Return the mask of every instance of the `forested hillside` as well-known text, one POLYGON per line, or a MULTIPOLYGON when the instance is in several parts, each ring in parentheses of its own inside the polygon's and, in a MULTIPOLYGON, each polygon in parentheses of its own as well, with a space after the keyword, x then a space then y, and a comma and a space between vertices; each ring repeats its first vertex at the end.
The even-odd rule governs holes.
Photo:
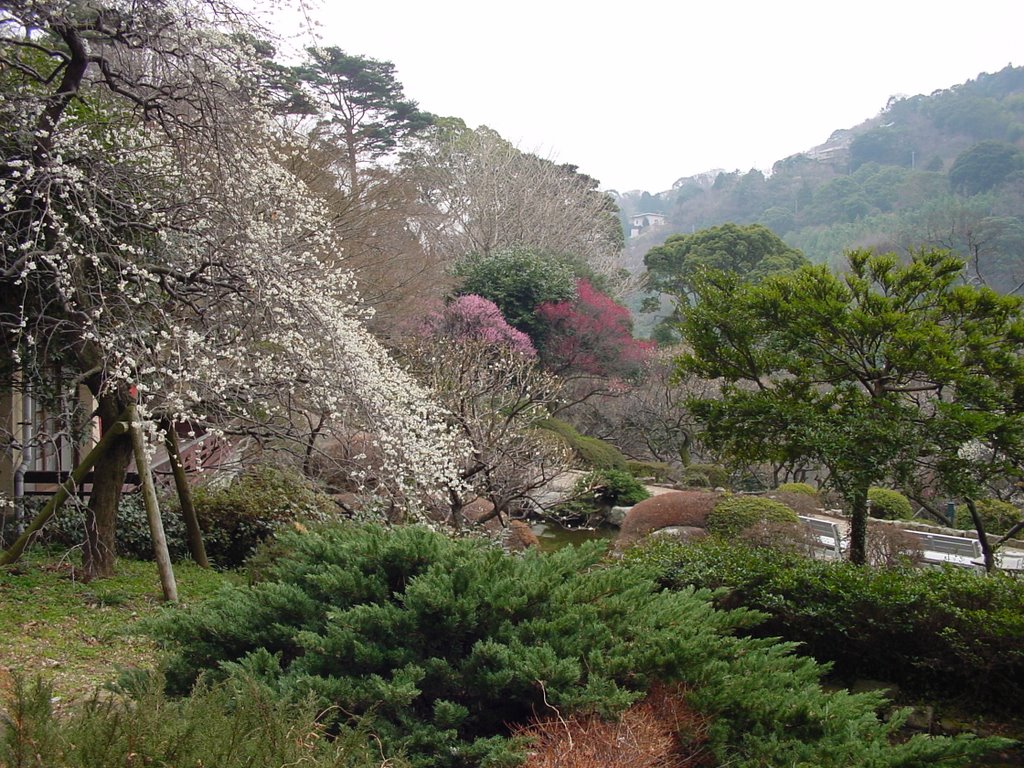
POLYGON ((850 129, 836 130, 823 145, 776 162, 768 175, 758 170, 707 173, 678 180, 670 190, 655 194, 638 191, 617 195, 624 223, 635 213, 663 213, 667 224, 646 228, 630 241, 630 253, 637 264, 645 252, 673 233, 685 233, 725 222, 764 224, 813 261, 835 263, 846 249, 857 247, 902 248, 920 245, 951 247, 970 261, 973 273, 998 290, 1014 291, 1024 276, 1024 67, 1010 67, 925 96, 893 96, 879 114, 850 129))

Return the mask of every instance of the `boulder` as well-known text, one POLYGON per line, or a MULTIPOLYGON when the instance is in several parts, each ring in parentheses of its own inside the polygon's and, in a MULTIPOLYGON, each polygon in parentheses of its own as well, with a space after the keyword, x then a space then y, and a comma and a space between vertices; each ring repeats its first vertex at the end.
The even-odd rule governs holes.
POLYGON ((625 506, 613 506, 607 513, 605 517, 605 522, 609 525, 617 527, 621 527, 626 517, 633 507, 625 506))
POLYGON ((649 534, 651 537, 668 538, 680 543, 683 543, 704 537, 709 534, 705 528, 693 526, 671 526, 659 529, 649 534))
POLYGON ((486 530, 494 531, 502 528, 501 523, 497 516, 491 518, 481 523, 482 520, 493 513, 494 509, 494 504, 487 499, 479 497, 464 505, 461 511, 464 519, 468 522, 475 524, 479 524, 486 530))

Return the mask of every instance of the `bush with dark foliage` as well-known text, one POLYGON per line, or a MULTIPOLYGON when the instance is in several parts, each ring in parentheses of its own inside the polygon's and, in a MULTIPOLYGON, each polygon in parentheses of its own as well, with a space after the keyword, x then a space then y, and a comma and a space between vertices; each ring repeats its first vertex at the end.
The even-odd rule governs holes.
POLYGON ((201 675, 215 681, 240 674, 255 679, 278 696, 301 699, 311 696, 342 720, 352 718, 379 737, 385 757, 402 753, 418 768, 461 768, 517 765, 522 758, 522 745, 508 737, 515 728, 543 715, 616 717, 659 681, 686 685, 688 706, 708 720, 707 742, 719 763, 744 768, 769 765, 864 766, 931 766, 937 763, 961 764, 997 743, 917 737, 899 744, 890 741, 902 718, 883 723, 876 716, 880 696, 824 692, 819 685, 820 666, 772 640, 737 636, 757 618, 749 612, 715 610, 706 592, 664 590, 644 568, 604 563, 600 544, 513 557, 479 541, 450 538, 423 528, 335 527, 314 533, 281 535, 277 540, 280 553, 262 582, 229 590, 213 600, 167 618, 160 633, 176 650, 167 678, 176 690, 186 692, 201 675))
POLYGON ((982 707, 995 707, 1020 714, 1024 708, 1019 692, 1024 688, 1024 581, 1001 573, 985 575, 959 568, 927 569, 910 567, 872 568, 834 561, 817 561, 783 551, 757 549, 718 540, 704 540, 684 547, 661 541, 635 551, 631 556, 653 569, 664 586, 682 590, 697 588, 724 589, 717 599, 722 608, 744 607, 765 612, 769 618, 753 630, 757 636, 775 636, 801 643, 801 650, 821 662, 830 662, 839 677, 861 676, 889 680, 918 693, 966 697, 982 707))

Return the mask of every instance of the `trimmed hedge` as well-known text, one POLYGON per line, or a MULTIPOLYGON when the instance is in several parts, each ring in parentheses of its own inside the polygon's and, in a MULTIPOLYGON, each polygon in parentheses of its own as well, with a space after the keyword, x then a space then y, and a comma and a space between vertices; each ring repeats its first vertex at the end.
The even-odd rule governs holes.
POLYGON ((581 434, 569 423, 558 419, 548 418, 538 422, 536 427, 553 432, 561 437, 572 451, 578 460, 596 469, 612 469, 628 471, 628 464, 627 459, 616 446, 599 439, 581 434))
POLYGON ((711 488, 711 481, 707 474, 692 466, 689 466, 684 469, 681 485, 690 488, 711 488))
MULTIPOLYGON (((1021 520, 1024 515, 1021 510, 1012 504, 998 499, 988 498, 975 501, 976 508, 983 520, 986 534, 999 535, 1003 534, 1015 524, 1021 520)), ((969 510, 965 505, 958 505, 956 509, 956 527, 963 530, 975 531, 975 526, 969 510)))
POLYGON ((667 463, 629 460, 627 463, 627 470, 637 478, 652 478, 659 482, 671 480, 677 471, 667 463))
POLYGON ((912 518, 913 510, 909 499, 901 493, 894 490, 876 487, 871 487, 868 492, 868 499, 870 503, 870 515, 876 519, 897 520, 907 520, 912 518))
POLYGON ((713 464, 689 464, 685 470, 699 473, 705 476, 708 480, 710 487, 717 488, 717 487, 726 488, 730 487, 730 475, 727 469, 721 465, 713 464))
POLYGON ((754 496, 728 495, 721 497, 707 517, 707 530, 711 533, 729 537, 733 537, 760 523, 798 523, 799 519, 795 512, 780 502, 767 498, 754 496))
POLYGON ((818 491, 815 487, 807 483, 799 482, 782 483, 774 490, 783 493, 799 493, 817 498, 819 496, 818 491))

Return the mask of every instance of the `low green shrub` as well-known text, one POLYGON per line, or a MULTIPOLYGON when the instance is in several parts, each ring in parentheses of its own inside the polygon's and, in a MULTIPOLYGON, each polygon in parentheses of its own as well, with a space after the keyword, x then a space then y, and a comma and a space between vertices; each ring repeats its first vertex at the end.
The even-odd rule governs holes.
POLYGON ((202 676, 212 682, 242 676, 285 698, 314 696, 319 706, 345 720, 353 718, 379 739, 382 760, 404 753, 415 768, 458 768, 512 766, 522 759, 524 746, 508 736, 538 715, 618 714, 658 681, 683 684, 689 705, 709 719, 708 742, 717 764, 748 768, 769 765, 906 767, 961 764, 1003 742, 918 736, 899 744, 891 740, 902 718, 883 723, 876 716, 879 694, 828 693, 819 686, 820 666, 791 652, 792 646, 736 634, 756 621, 755 613, 714 609, 707 591, 665 591, 646 568, 603 562, 600 544, 511 557, 479 541, 449 538, 423 529, 337 526, 308 534, 284 533, 276 540, 282 554, 270 565, 266 581, 230 589, 207 603, 166 615, 156 631, 175 651, 167 673, 172 688, 184 693, 202 676))
MULTIPOLYGON (((297 472, 259 464, 247 470, 226 486, 199 486, 193 489, 193 499, 204 539, 204 545, 211 562, 222 568, 236 568, 283 525, 299 521, 323 522, 337 516, 337 508, 332 499, 297 472)), ((129 493, 122 496, 117 513, 115 539, 118 555, 136 559, 153 560, 152 542, 147 515, 141 493, 129 493)), ((184 522, 176 495, 161 501, 161 516, 171 560, 181 560, 189 555, 184 522)), ((70 507, 59 512, 45 528, 48 540, 64 546, 77 546, 84 541, 85 511, 70 507)))
POLYGON ((681 485, 690 488, 709 488, 712 484, 707 474, 692 466, 689 466, 684 469, 681 485))
POLYGON ((913 515, 913 510, 909 499, 898 491, 883 488, 873 487, 868 490, 868 499, 870 503, 870 515, 876 519, 897 520, 911 519, 913 515))
MULTIPOLYGON (((976 500, 975 505, 981 517, 984 525, 986 534, 1001 535, 1005 533, 1015 524, 1021 520, 1024 515, 1020 509, 1011 503, 992 498, 976 500)), ((969 510, 966 505, 958 505, 956 509, 956 527, 962 530, 975 530, 975 526, 969 510)))
POLYGON ((563 525, 570 526, 590 525, 602 521, 610 508, 617 506, 631 506, 651 496, 645 487, 629 472, 611 469, 604 469, 590 472, 578 478, 574 485, 570 498, 553 507, 548 514, 559 521, 563 525))
POLYGON ((573 496, 581 499, 592 500, 599 507, 632 506, 651 496, 646 489, 633 475, 625 471, 610 469, 605 469, 588 473, 577 480, 574 487, 573 496))
POLYGON ((193 498, 208 558, 219 567, 231 568, 240 566, 247 557, 284 525, 299 521, 323 522, 336 516, 338 510, 330 497, 319 491, 305 478, 293 471, 262 465, 247 470, 225 487, 200 486, 194 490, 193 498))
POLYGON ((707 518, 707 531, 731 538, 760 523, 798 523, 799 519, 793 511, 778 501, 758 496, 726 495, 717 502, 707 518))
POLYGON ((547 418, 538 422, 537 427, 553 432, 561 437, 573 452, 577 459, 588 466, 598 469, 608 469, 627 470, 627 459, 617 447, 605 441, 579 433, 572 425, 562 420, 547 418))
MULTIPOLYGON (((142 560, 150 560, 154 558, 152 539, 148 518, 141 493, 125 493, 121 498, 116 515, 115 544, 119 556, 142 560)), ((85 510, 73 506, 64 508, 49 521, 44 529, 47 540, 60 545, 71 547, 81 545, 85 540, 85 510)), ((162 523, 171 560, 178 561, 189 555, 184 522, 175 504, 162 500, 160 506, 162 523)))
POLYGON ((1001 573, 984 576, 964 569, 864 568, 845 562, 817 561, 783 552, 760 549, 755 554, 742 545, 720 540, 705 540, 682 547, 662 542, 637 549, 629 555, 654 570, 663 584, 673 589, 724 588, 717 605, 724 608, 743 607, 768 613, 769 618, 752 631, 759 636, 778 636, 797 643, 818 661, 831 663, 839 677, 868 677, 893 681, 911 693, 967 698, 979 706, 998 706, 1017 713, 1024 711, 1024 702, 1019 695, 1024 683, 1024 581, 1001 573))
MULTIPOLYGON (((152 682, 133 691, 133 697, 114 696, 108 692, 70 706, 65 701, 59 717, 53 710, 52 689, 38 680, 32 684, 16 678, 0 705, 0 721, 0 765, 16 768, 106 768, 113 766, 213 766, 220 768, 299 765, 315 768, 380 768, 380 760, 363 732, 342 727, 330 739, 310 698, 296 705, 276 698, 265 688, 239 680, 231 687, 199 688, 183 699, 171 700, 152 682)), ((401 759, 387 764, 400 768, 406 765, 401 759)))
POLYGON ((651 478, 659 482, 663 482, 670 481, 676 473, 675 469, 667 463, 661 462, 638 461, 630 460, 627 463, 627 470, 638 479, 651 478))
MULTIPOLYGON (((115 535, 117 551, 120 556, 143 560, 152 560, 154 557, 151 533, 142 493, 123 494, 118 510, 115 535)), ((184 521, 176 505, 164 503, 160 506, 162 524, 170 556, 174 560, 182 559, 189 555, 184 521)))
POLYGON ((725 467, 715 464, 690 464, 685 469, 704 475, 709 480, 709 487, 720 488, 730 488, 730 476, 729 472, 725 467))
POLYGON ((798 493, 817 498, 819 493, 816 488, 808 483, 798 482, 781 483, 775 490, 782 493, 798 493))

